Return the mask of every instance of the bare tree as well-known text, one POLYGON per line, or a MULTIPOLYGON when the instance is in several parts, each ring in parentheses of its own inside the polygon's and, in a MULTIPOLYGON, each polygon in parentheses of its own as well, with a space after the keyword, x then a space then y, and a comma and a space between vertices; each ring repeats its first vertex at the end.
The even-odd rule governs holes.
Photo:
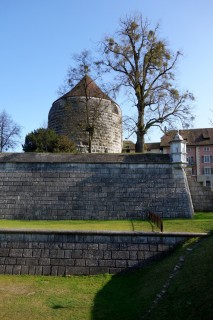
POLYGON ((105 98, 109 99, 107 95, 99 89, 95 82, 99 77, 99 64, 95 62, 91 55, 89 51, 85 50, 79 54, 75 54, 73 58, 75 65, 74 67, 69 67, 67 75, 65 81, 65 85, 59 89, 60 95, 80 82, 81 91, 84 98, 83 102, 84 104, 84 114, 75 113, 72 109, 72 105, 67 99, 66 106, 66 115, 71 115, 67 117, 68 120, 65 125, 66 125, 66 131, 70 132, 77 129, 88 133, 88 150, 90 154, 92 151, 92 144, 95 130, 99 119, 103 111, 104 106, 102 104, 102 100, 105 98), (71 120, 78 123, 78 128, 76 128, 76 123, 74 126, 71 120), (87 74, 92 74, 93 80, 89 75, 87 74))
POLYGON ((17 145, 19 143, 18 138, 20 138, 21 128, 19 125, 14 122, 9 114, 4 110, 1 112, 0 113, 0 152, 7 151, 10 149, 14 149, 17 145))
POLYGON ((187 91, 182 93, 177 89, 175 82, 175 75, 174 73, 177 62, 181 54, 177 52, 174 54, 169 50, 165 41, 160 39, 158 35, 159 24, 154 29, 150 29, 150 25, 148 21, 143 19, 141 15, 130 16, 120 21, 120 27, 116 33, 112 36, 105 37, 102 43, 102 52, 103 56, 101 62, 104 69, 114 74, 114 80, 117 87, 124 87, 127 91, 129 96, 132 96, 134 100, 134 105, 137 109, 137 119, 130 117, 126 120, 129 132, 135 132, 137 136, 136 152, 144 152, 144 137, 151 127, 159 127, 162 131, 165 126, 169 129, 173 128, 177 125, 184 127, 189 127, 194 118, 192 115, 190 103, 194 99, 193 94, 187 91))

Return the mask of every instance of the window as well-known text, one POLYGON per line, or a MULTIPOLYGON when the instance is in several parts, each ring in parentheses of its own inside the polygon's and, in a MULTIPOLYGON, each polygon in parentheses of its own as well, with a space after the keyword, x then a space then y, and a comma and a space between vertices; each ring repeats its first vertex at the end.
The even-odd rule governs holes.
POLYGON ((112 112, 118 115, 119 114, 117 106, 114 105, 113 108, 112 112))
POLYGON ((187 160, 188 164, 192 165, 193 163, 194 165, 194 157, 193 156, 189 156, 188 158, 187 156, 187 160))
POLYGON ((201 162, 204 163, 212 163, 213 161, 213 156, 211 155, 205 155, 201 157, 201 162))
POLYGON ((204 175, 211 175, 211 167, 204 167, 204 175))
POLYGON ((210 151, 210 147, 204 147, 203 150, 206 151, 210 151))
POLYGON ((206 182, 206 186, 209 187, 211 187, 211 181, 207 180, 206 182))
POLYGON ((210 156, 209 155, 205 155, 204 158, 204 163, 210 163, 210 156))

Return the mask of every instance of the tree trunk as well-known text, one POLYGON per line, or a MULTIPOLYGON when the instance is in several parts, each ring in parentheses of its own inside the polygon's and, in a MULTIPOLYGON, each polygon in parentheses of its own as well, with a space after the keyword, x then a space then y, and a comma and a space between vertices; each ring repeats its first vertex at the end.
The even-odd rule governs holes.
POLYGON ((89 151, 88 149, 89 153, 92 153, 92 134, 89 130, 89 151))
POLYGON ((87 130, 89 135, 88 138, 88 144, 89 148, 88 149, 89 153, 92 153, 92 144, 94 131, 94 127, 90 126, 87 128, 87 130))
POLYGON ((135 148, 135 152, 138 153, 144 153, 145 150, 144 145, 144 133, 138 130, 137 133, 137 139, 135 148))
POLYGON ((144 127, 144 107, 142 101, 138 98, 139 101, 138 102, 137 109, 138 107, 138 114, 137 131, 137 140, 135 150, 138 153, 144 153, 145 149, 144 148, 144 138, 146 131, 144 127))

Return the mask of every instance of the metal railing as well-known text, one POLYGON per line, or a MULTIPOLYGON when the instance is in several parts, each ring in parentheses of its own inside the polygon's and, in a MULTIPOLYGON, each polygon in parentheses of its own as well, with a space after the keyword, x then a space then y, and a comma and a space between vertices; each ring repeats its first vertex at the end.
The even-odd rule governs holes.
POLYGON ((163 220, 157 215, 156 214, 149 211, 147 213, 147 217, 152 227, 152 232, 154 232, 154 227, 155 227, 159 228, 162 233, 163 231, 163 220))

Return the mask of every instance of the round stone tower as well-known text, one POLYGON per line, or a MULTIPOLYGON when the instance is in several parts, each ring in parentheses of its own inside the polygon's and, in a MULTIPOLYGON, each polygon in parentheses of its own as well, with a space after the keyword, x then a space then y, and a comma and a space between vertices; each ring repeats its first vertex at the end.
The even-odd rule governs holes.
POLYGON ((105 152, 114 153, 120 153, 122 149, 122 115, 120 107, 102 91, 87 74, 73 89, 65 94, 54 102, 53 103, 48 116, 48 128, 55 130, 57 134, 62 134, 67 136, 76 143, 78 149, 83 152, 88 152, 101 153, 105 152))

